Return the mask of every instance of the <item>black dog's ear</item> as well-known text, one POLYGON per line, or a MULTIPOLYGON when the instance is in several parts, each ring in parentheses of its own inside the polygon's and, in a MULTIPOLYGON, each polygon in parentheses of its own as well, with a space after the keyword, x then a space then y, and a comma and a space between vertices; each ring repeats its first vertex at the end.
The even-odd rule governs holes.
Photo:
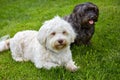
POLYGON ((76 5, 73 10, 73 13, 76 13, 78 10, 80 5, 76 5))
POLYGON ((73 13, 78 15, 81 16, 84 14, 84 10, 82 9, 83 5, 81 4, 77 5, 76 5, 73 10, 73 13))
MULTIPOLYGON (((82 5, 80 4, 79 4, 75 6, 71 15, 70 14, 70 18, 69 22, 78 22, 79 22, 80 24, 81 20, 80 18, 82 17, 82 14, 84 14, 82 9, 82 5)), ((76 23, 72 23, 74 24, 76 23)))

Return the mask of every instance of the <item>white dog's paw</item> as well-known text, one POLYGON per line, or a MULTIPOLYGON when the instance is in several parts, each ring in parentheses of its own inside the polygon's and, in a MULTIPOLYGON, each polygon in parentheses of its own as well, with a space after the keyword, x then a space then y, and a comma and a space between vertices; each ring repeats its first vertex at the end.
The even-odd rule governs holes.
POLYGON ((36 68, 40 68, 39 69, 43 67, 41 64, 35 64, 36 68))
POLYGON ((72 71, 70 72, 74 72, 78 70, 80 68, 78 67, 73 63, 75 62, 70 61, 72 62, 70 62, 65 66, 67 70, 72 71))
POLYGON ((71 66, 67 66, 66 69, 72 72, 74 72, 78 70, 78 67, 75 65, 69 65, 71 66))

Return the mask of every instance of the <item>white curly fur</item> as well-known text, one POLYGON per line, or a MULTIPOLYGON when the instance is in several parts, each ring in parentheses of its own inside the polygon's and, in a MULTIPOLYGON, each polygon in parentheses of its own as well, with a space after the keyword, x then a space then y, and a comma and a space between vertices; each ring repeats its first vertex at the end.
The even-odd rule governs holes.
POLYGON ((48 21, 46 21, 40 29, 39 31, 29 30, 23 31, 16 33, 14 37, 8 40, 4 41, 3 40, 0 44, 0 51, 6 50, 9 47, 12 53, 12 58, 16 61, 27 61, 29 60, 33 62, 37 68, 44 68, 49 69, 53 67, 60 66, 65 66, 66 68, 67 69, 71 71, 75 71, 77 70, 77 66, 74 63, 72 59, 72 53, 71 55, 70 44, 75 41, 74 40, 76 36, 76 35, 73 30, 70 24, 58 16, 56 16, 56 17, 48 21))

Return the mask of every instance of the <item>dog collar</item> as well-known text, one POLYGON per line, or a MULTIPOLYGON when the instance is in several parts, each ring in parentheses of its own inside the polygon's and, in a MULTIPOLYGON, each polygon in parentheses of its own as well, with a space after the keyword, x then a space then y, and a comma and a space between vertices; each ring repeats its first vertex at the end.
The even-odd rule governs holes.
POLYGON ((46 50, 51 52, 52 53, 56 53, 56 52, 49 49, 50 48, 45 47, 46 50))

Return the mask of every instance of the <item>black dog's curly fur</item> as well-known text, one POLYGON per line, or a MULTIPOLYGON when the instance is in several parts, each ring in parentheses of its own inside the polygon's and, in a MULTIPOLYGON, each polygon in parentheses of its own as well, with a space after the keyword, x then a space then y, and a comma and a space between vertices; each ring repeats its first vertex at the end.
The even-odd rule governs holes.
POLYGON ((90 2, 85 2, 87 3, 81 4, 76 5, 74 9, 73 8, 73 12, 69 15, 64 17, 64 19, 70 23, 77 34, 77 36, 74 43, 72 44, 77 44, 77 45, 81 44, 85 44, 85 45, 89 44, 92 37, 94 33, 94 29, 95 31, 94 26, 96 21, 97 22, 99 14, 99 10, 97 6, 94 4, 90 2))

